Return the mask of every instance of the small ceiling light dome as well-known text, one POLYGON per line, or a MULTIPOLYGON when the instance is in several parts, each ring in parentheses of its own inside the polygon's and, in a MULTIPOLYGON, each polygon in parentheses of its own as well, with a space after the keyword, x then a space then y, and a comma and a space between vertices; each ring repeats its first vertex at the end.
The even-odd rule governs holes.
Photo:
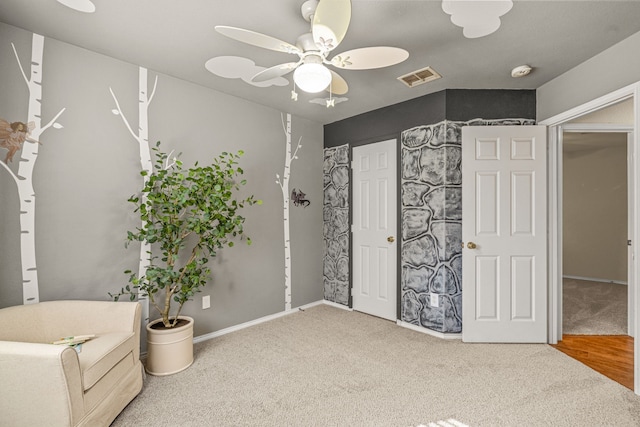
POLYGON ((511 75, 513 78, 517 78, 527 76, 532 71, 532 67, 528 65, 523 65, 516 67, 511 71, 511 75))
POLYGON ((331 73, 324 65, 317 63, 305 63, 296 68, 293 78, 297 86, 302 90, 309 93, 317 93, 322 91, 328 87, 332 79, 331 73))

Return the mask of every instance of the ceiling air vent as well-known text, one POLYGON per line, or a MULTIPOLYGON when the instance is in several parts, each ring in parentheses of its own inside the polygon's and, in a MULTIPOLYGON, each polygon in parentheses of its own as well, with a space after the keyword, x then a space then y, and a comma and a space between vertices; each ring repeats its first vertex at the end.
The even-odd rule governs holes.
POLYGON ((406 74, 397 78, 407 86, 411 88, 427 82, 435 80, 441 78, 441 75, 434 70, 430 66, 422 69, 406 74))

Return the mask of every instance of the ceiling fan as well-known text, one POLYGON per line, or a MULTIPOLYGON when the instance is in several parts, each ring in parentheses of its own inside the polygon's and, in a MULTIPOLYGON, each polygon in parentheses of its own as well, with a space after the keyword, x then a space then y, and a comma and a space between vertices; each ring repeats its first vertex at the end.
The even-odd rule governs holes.
POLYGON ((245 29, 227 26, 216 26, 215 30, 225 36, 238 41, 270 50, 298 55, 298 61, 280 64, 264 70, 251 77, 251 82, 264 82, 294 72, 293 79, 296 85, 305 92, 317 93, 327 89, 331 93, 341 95, 347 93, 348 85, 340 75, 326 67, 327 65, 348 70, 360 70, 380 68, 397 64, 407 59, 409 55, 407 51, 399 48, 382 46, 360 48, 347 51, 328 58, 330 54, 343 40, 347 32, 351 16, 351 0, 308 0, 303 3, 301 10, 303 18, 311 24, 311 31, 298 37, 295 45, 264 34, 245 29))

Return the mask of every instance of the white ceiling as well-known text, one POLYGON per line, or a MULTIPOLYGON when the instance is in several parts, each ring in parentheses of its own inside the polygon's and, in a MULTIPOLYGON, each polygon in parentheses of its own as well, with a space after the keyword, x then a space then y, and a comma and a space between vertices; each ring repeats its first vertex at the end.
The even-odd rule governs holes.
POLYGON ((309 29, 299 10, 302 0, 93 0, 97 12, 90 14, 74 11, 53 0, 1 0, 0 5, 0 21, 116 58, 316 121, 324 124, 449 88, 534 89, 640 30, 640 1, 603 0, 599 1, 515 1, 512 10, 502 17, 502 24, 498 31, 482 38, 466 39, 442 9, 440 1, 410 0, 352 0, 352 18, 348 33, 336 52, 362 47, 384 45, 405 48, 411 55, 407 61, 389 68, 364 71, 339 71, 349 85, 348 100, 329 108, 308 101, 319 96, 301 93, 297 102, 290 101, 291 86, 259 88, 237 79, 230 80, 211 74, 203 66, 209 58, 225 55, 245 56, 264 68, 295 60, 296 56, 265 50, 228 39, 214 31, 214 25, 229 25, 261 32, 292 43, 309 29), (442 79, 411 89, 397 81, 396 77, 429 65, 443 75, 442 79), (529 77, 514 79, 509 75, 512 67, 528 63, 535 69, 529 77))

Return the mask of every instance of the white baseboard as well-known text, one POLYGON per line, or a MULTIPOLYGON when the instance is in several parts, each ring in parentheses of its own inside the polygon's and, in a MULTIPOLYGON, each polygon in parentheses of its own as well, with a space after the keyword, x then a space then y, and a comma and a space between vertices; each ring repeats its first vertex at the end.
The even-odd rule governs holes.
POLYGON ((625 281, 620 281, 607 279, 595 278, 577 276, 569 275, 563 275, 563 278, 572 279, 576 280, 591 281, 605 283, 609 283, 622 285, 626 285, 629 284, 625 281))
POLYGON ((278 318, 299 312, 315 306, 323 304, 323 301, 321 300, 295 308, 259 318, 254 320, 226 328, 210 333, 198 336, 193 339, 194 344, 208 340, 259 324, 278 318))
POLYGON ((349 311, 353 311, 353 309, 347 306, 341 304, 326 300, 324 300, 321 302, 325 305, 327 305, 333 307, 338 308, 349 311))
POLYGON ((449 340, 458 339, 462 339, 462 333, 444 333, 435 331, 409 323, 403 321, 397 320, 396 323, 399 326, 418 332, 433 336, 442 339, 449 340))

